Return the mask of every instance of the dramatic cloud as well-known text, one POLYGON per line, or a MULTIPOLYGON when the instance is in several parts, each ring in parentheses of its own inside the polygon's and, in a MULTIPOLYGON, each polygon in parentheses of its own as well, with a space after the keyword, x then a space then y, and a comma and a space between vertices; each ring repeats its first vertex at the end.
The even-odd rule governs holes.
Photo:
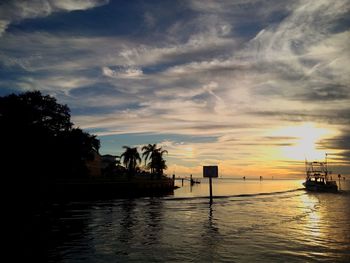
POLYGON ((169 152, 169 166, 179 172, 196 174, 204 163, 220 163, 225 175, 243 174, 248 175, 258 171, 268 174, 295 174, 305 153, 311 149, 319 156, 320 151, 333 151, 344 169, 349 159, 347 140, 345 132, 350 121, 350 71, 348 66, 350 59, 350 4, 349 0, 289 1, 259 0, 215 1, 205 0, 159 2, 137 1, 46 1, 8 1, 1 5, 0 18, 0 94, 38 89, 55 96, 72 109, 73 121, 80 127, 97 134, 101 140, 103 153, 115 153, 122 144, 139 145, 143 143, 156 142, 165 145, 169 152), (306 132, 316 132, 320 129, 329 130, 317 139, 312 137, 313 145, 305 144, 306 132), (274 135, 274 131, 283 129, 285 134, 274 135), (298 133, 292 136, 287 129, 294 131, 296 126, 298 133))

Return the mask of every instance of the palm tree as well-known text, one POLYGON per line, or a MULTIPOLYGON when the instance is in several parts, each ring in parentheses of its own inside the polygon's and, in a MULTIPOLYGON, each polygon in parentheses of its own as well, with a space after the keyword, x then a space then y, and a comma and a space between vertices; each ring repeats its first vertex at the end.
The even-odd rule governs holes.
POLYGON ((163 157, 163 155, 164 153, 168 153, 167 150, 162 150, 162 148, 158 148, 154 153, 151 163, 153 167, 153 168, 156 172, 158 178, 160 178, 163 174, 163 170, 166 169, 167 169, 166 162, 163 157))
MULTIPOLYGON (((145 166, 147 161, 150 158, 152 161, 152 155, 153 157, 154 153, 157 149, 157 145, 155 144, 149 144, 147 145, 142 147, 142 152, 143 150, 142 157, 146 158, 145 159, 145 166)), ((151 173, 153 173, 153 170, 151 166, 151 173)))
POLYGON ((157 148, 157 144, 149 144, 143 147, 142 148, 143 152, 142 156, 145 157, 145 165, 148 159, 150 159, 150 161, 147 166, 151 171, 152 174, 156 174, 160 177, 163 173, 163 170, 167 168, 163 155, 165 153, 169 153, 165 150, 162 150, 162 148, 157 148))
POLYGON ((123 163, 127 169, 128 171, 129 176, 133 175, 135 172, 137 166, 138 165, 136 164, 141 162, 141 159, 138 151, 136 147, 134 148, 132 148, 127 146, 123 146, 123 147, 125 150, 125 152, 119 157, 123 158, 123 163))

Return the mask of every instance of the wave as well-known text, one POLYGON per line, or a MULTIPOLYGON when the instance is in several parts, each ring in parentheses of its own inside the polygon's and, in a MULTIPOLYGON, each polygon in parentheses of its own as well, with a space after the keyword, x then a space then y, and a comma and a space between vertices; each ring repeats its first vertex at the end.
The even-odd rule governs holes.
MULTIPOLYGON (((282 195, 282 194, 305 191, 305 188, 296 188, 298 189, 293 189, 289 190, 272 192, 265 192, 259 193, 245 194, 225 195, 215 195, 214 194, 213 199, 222 199, 239 198, 252 197, 267 196, 282 195)), ((196 200, 209 199, 209 196, 193 196, 189 197, 165 197, 164 200, 174 201, 183 200, 196 200)))

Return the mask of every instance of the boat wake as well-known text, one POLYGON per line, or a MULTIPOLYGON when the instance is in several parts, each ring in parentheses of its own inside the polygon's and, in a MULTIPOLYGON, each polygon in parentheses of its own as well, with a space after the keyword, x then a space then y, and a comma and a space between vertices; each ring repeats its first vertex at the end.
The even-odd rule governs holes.
MULTIPOLYGON (((215 195, 214 194, 213 199, 229 199, 238 198, 240 199, 231 200, 233 201, 246 200, 247 197, 255 197, 274 196, 281 195, 289 193, 296 193, 300 192, 305 193, 304 188, 296 188, 298 189, 293 189, 289 190, 272 192, 265 192, 259 193, 245 194, 225 195, 215 195)), ((207 196, 191 196, 189 197, 164 197, 165 200, 173 201, 186 200, 206 200, 210 198, 207 196)), ((291 196, 286 196, 286 198, 287 198, 291 196)), ((282 197, 283 199, 283 196, 279 197, 281 198, 282 197)))

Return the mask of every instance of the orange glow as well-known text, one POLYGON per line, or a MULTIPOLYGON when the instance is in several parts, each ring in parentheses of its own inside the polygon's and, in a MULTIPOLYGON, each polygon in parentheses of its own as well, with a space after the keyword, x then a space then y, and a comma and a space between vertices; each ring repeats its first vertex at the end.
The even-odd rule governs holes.
MULTIPOLYGON (((219 177, 253 177, 257 178, 261 176, 268 178, 298 178, 304 175, 304 163, 305 159, 312 161, 323 161, 327 152, 330 156, 339 154, 340 150, 322 148, 321 145, 322 140, 330 139, 337 136, 339 132, 333 127, 327 126, 320 127, 315 123, 308 122, 293 126, 286 126, 272 127, 268 130, 262 130, 256 135, 244 134, 231 141, 229 136, 221 141, 198 143, 186 143, 176 144, 168 141, 165 148, 169 149, 170 155, 168 174, 175 172, 177 175, 188 176, 191 174, 196 177, 202 177, 202 165, 219 165, 219 177)), ((335 160, 329 160, 331 163, 335 160)))
POLYGON ((305 158, 309 160, 320 160, 324 159, 326 151, 325 149, 318 149, 317 145, 320 140, 324 139, 329 136, 334 134, 334 131, 324 128, 317 127, 312 123, 304 123, 303 125, 283 128, 277 130, 272 133, 275 136, 282 136, 294 138, 293 145, 280 147, 280 150, 282 157, 292 160, 304 160, 305 158))

